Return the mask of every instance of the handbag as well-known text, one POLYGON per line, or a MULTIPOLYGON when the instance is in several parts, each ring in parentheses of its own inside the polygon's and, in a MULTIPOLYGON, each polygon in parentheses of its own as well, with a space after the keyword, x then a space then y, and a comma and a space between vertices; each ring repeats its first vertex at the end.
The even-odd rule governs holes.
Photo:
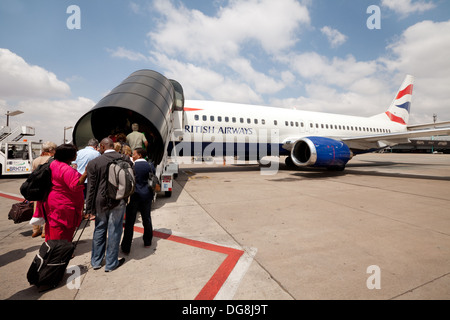
POLYGON ((158 192, 159 184, 159 180, 157 176, 152 172, 150 172, 148 181, 148 185, 151 190, 155 192, 155 191, 158 192))
POLYGON ((10 212, 9 210, 8 218, 9 220, 13 220, 15 224, 21 223, 26 221, 30 221, 33 215, 34 207, 34 206, 33 202, 30 202, 26 200, 22 202, 16 203, 12 205, 10 212))

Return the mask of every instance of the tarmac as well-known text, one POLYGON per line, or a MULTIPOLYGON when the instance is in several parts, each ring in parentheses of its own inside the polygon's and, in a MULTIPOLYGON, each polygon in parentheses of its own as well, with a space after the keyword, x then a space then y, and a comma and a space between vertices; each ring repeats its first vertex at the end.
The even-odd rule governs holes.
POLYGON ((154 237, 151 248, 144 248, 139 216, 130 255, 119 254, 126 259, 124 265, 110 273, 90 267, 90 258, 94 223, 90 222, 82 236, 64 279, 57 288, 43 292, 27 283, 26 272, 44 239, 31 237, 31 227, 28 223, 14 224, 7 216, 12 204, 21 200, 19 188, 25 178, 1 177, 0 182, 0 264, 0 300, 224 300, 228 301, 251 300, 450 300, 450 155, 434 154, 385 154, 360 155, 351 160, 344 172, 316 170, 288 170, 283 164, 273 163, 274 171, 266 172, 257 164, 189 163, 182 163, 171 198, 157 197, 152 210, 154 237))

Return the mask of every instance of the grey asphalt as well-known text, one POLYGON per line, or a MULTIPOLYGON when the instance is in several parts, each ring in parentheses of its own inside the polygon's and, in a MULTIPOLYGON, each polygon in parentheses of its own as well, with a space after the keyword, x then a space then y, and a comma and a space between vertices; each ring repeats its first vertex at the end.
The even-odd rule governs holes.
POLYGON ((103 268, 94 271, 89 264, 94 223, 88 225, 69 265, 70 271, 57 288, 43 293, 27 282, 26 272, 43 239, 31 237, 31 226, 26 223, 16 224, 6 218, 10 208, 19 199, 19 188, 24 178, 0 178, 0 263, 0 299, 23 300, 190 300, 198 299, 235 300, 389 300, 446 300, 450 299, 450 155, 432 154, 371 154, 355 157, 343 173, 309 169, 290 171, 281 163, 274 175, 269 175, 256 164, 245 165, 228 163, 200 164, 182 163, 171 198, 158 197, 153 207, 152 214, 155 236, 152 247, 145 249, 139 227, 136 231, 131 253, 126 257, 125 265, 107 274, 103 268))

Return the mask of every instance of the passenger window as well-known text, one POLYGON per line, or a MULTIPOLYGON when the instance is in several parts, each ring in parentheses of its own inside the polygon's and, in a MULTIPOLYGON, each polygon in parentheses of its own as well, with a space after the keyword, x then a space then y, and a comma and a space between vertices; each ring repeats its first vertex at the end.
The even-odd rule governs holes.
POLYGON ((218 122, 222 122, 222 117, 220 116, 218 116, 218 122))
POLYGON ((240 118, 240 122, 243 123, 244 123, 244 118, 240 118))
POLYGON ((236 123, 236 119, 237 120, 234 116, 232 119, 233 124, 234 123, 236 123))
POLYGON ((247 118, 247 123, 250 124, 251 124, 251 119, 249 118, 247 118))
POLYGON ((265 120, 263 118, 261 121, 264 126, 265 124, 265 120))
POLYGON ((207 121, 207 116, 205 115, 202 117, 203 121, 207 121))
POLYGON ((225 117, 225 122, 229 122, 229 117, 225 117))
POLYGON ((285 121, 285 126, 289 126, 289 122, 287 121, 285 121))
POLYGON ((278 125, 277 120, 274 120, 274 125, 277 126, 278 125))
POLYGON ((258 120, 256 119, 254 119, 254 123, 257 124, 258 124, 258 120))
POLYGON ((214 116, 210 116, 210 121, 214 122, 212 121, 214 121, 214 116))
POLYGON ((199 119, 199 115, 195 115, 194 118, 197 122, 199 119))

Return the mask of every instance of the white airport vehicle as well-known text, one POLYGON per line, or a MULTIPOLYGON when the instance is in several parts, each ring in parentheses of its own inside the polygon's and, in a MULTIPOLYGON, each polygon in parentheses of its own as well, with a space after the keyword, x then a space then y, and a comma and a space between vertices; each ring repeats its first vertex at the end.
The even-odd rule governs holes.
POLYGON ((27 137, 35 135, 35 130, 33 127, 25 126, 19 126, 14 129, 8 126, 5 126, 0 129, 0 173, 5 176, 9 176, 28 174, 32 172, 32 161, 41 154, 42 143, 38 142, 29 141, 27 137))

